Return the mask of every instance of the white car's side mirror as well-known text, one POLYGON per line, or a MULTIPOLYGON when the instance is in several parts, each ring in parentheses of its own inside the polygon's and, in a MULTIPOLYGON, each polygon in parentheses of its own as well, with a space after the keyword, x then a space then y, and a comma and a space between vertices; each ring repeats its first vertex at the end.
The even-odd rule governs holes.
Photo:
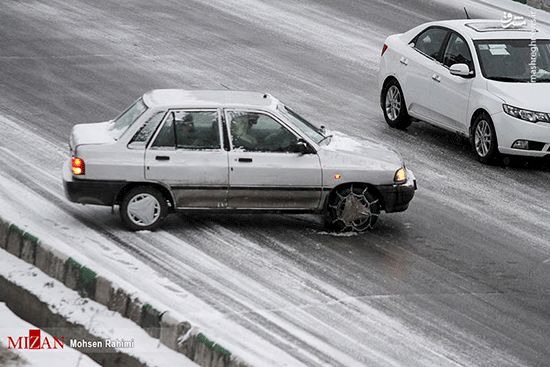
POLYGON ((471 73, 470 69, 468 65, 463 63, 459 63, 457 64, 453 64, 450 68, 450 73, 457 76, 466 77, 471 75, 471 73))

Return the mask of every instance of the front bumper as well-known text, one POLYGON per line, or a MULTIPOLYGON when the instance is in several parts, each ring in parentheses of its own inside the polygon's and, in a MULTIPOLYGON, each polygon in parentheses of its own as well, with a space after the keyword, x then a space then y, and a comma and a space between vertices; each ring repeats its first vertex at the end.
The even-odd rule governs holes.
POLYGON ((377 189, 382 199, 382 208, 388 213, 405 211, 408 207, 410 202, 413 198, 417 187, 416 179, 411 170, 407 170, 407 182, 403 184, 383 185, 376 186, 377 189))
POLYGON ((511 116, 503 112, 500 112, 491 116, 493 121, 497 137, 499 152, 504 154, 525 156, 538 157, 550 156, 550 123, 539 122, 535 123, 528 122, 511 116), (511 148, 516 140, 525 140, 537 143, 535 149, 527 150, 511 148))

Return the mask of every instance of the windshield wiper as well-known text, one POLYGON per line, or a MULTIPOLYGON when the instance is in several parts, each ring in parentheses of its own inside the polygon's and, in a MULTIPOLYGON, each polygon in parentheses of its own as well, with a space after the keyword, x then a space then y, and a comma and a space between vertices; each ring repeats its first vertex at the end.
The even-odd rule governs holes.
POLYGON ((324 141, 328 139, 333 137, 333 135, 327 135, 323 137, 318 143, 319 146, 323 141, 324 141))
POLYGON ((526 79, 521 79, 509 77, 490 77, 489 79, 496 81, 511 82, 528 82, 528 80, 526 79))

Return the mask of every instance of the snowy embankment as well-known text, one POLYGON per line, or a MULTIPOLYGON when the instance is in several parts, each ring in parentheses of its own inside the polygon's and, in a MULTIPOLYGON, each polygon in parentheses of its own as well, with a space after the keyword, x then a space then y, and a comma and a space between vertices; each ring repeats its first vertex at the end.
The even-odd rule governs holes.
MULTIPOLYGON (((7 367, 29 367, 33 366, 38 367, 49 365, 60 367, 74 367, 74 366, 87 367, 100 366, 85 355, 67 346, 62 350, 53 350, 45 349, 41 350, 19 349, 8 348, 7 341, 7 336, 11 336, 15 339, 20 335, 26 334, 29 329, 37 329, 35 326, 17 317, 4 303, 0 303, 0 365, 7 367)), ((42 330, 42 337, 52 338, 52 336, 42 330)), ((4 269, 4 264, 2 264, 0 269, 4 269)), ((0 257, 0 261, 4 259, 4 257, 0 257)), ((13 268, 8 265, 8 269, 13 268)))

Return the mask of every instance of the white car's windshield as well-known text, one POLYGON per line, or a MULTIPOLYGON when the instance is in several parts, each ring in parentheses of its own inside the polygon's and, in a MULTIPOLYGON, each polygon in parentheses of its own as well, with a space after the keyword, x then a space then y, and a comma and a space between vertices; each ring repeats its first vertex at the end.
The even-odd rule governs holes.
POLYGON ((487 79, 506 82, 550 82, 550 40, 543 40, 515 39, 513 40, 483 40, 475 42, 476 48, 479 58, 483 74, 487 79))
POLYGON ((320 128, 317 127, 302 117, 286 106, 280 105, 278 107, 278 111, 285 117, 297 128, 303 133, 313 140, 318 144, 326 138, 322 133, 320 128))
POLYGON ((147 110, 147 107, 141 98, 138 100, 124 112, 118 117, 114 121, 110 128, 110 133, 112 137, 117 141, 127 129, 147 110))

